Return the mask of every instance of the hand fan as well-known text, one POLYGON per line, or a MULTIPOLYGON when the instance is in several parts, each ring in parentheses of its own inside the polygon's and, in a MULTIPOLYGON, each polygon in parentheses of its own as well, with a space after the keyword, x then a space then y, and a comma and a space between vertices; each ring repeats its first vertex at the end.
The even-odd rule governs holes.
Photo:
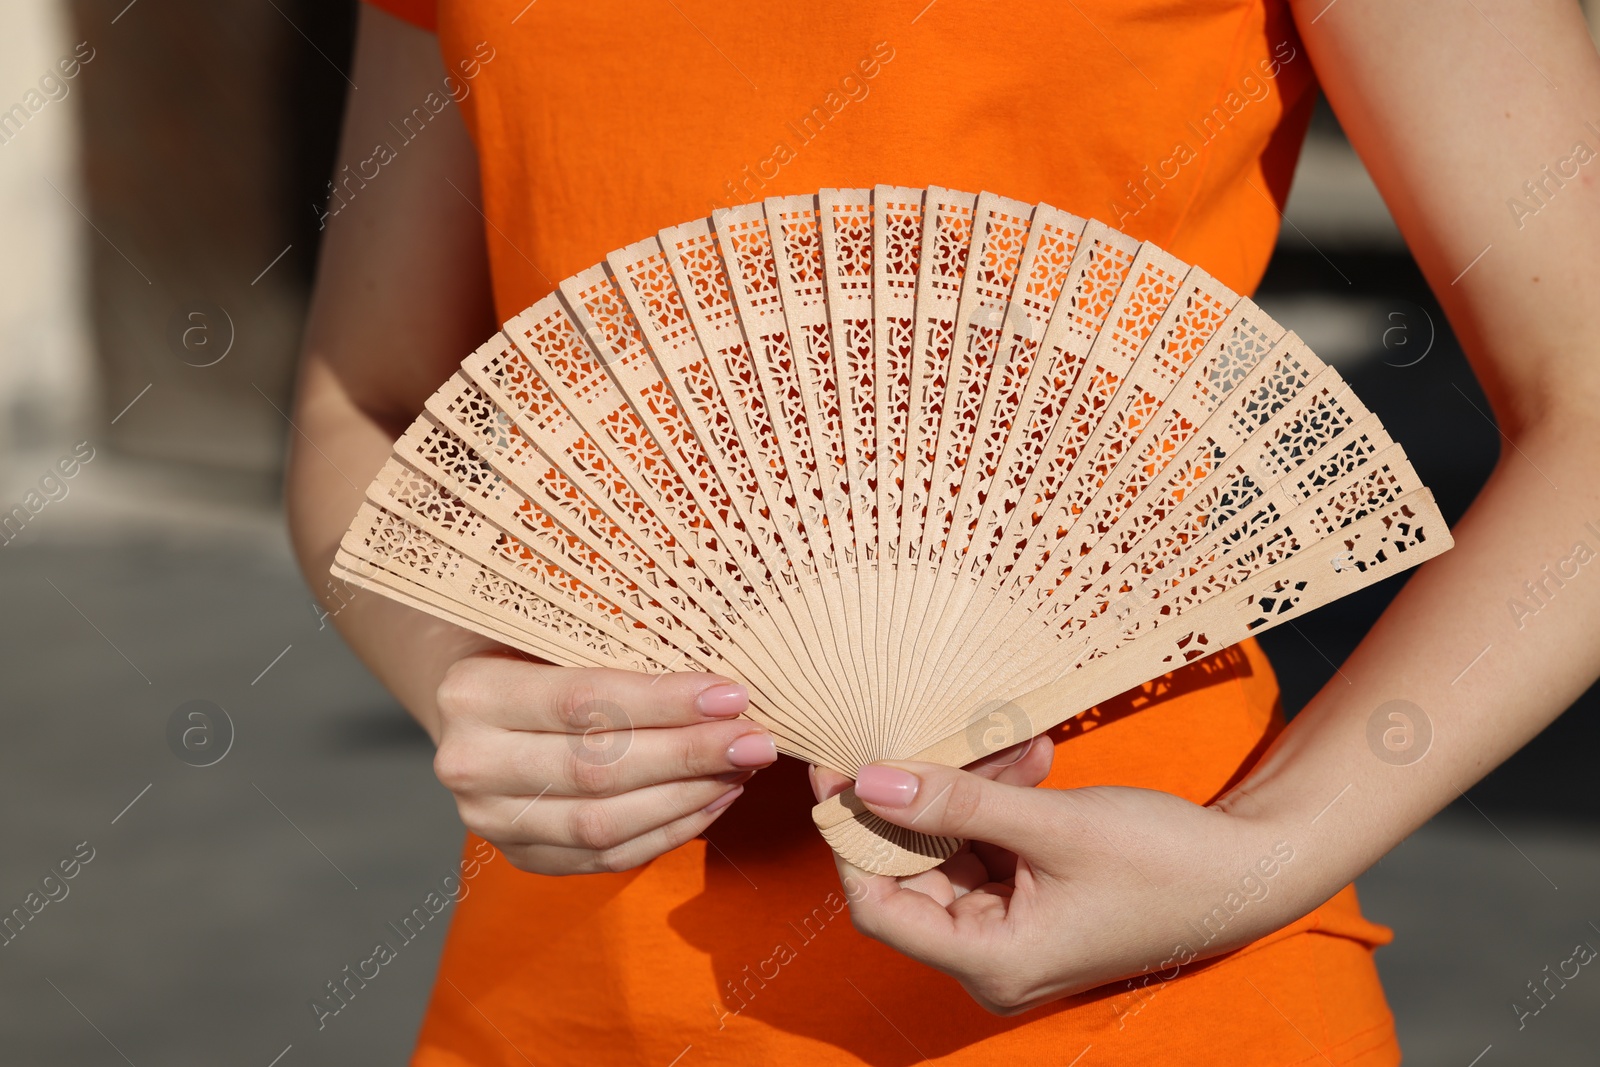
MULTIPOLYGON (((1403 453, 1337 375, 1253 303, 1159 248, 1049 206, 948 190, 882 187, 770 199, 665 230, 566 280, 469 356, 397 443, 337 553, 334 574, 560 665, 719 672, 749 684, 752 717, 771 729, 781 752, 850 774, 875 758, 913 758, 960 766, 1037 734, 1114 696, 1448 549, 1451 535, 1403 453)), ((961 844, 887 825, 846 792, 813 810, 826 840, 855 865, 904 876, 933 867, 961 844)))

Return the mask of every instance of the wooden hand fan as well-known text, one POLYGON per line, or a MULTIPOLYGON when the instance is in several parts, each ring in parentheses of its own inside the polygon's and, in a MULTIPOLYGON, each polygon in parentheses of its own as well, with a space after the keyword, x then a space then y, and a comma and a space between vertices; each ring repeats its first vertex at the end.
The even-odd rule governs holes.
MULTIPOLYGON (((770 729, 781 752, 849 774, 876 758, 909 758, 960 766, 1042 732, 1106 699, 1445 551, 1451 535, 1400 449, 1336 374, 1250 301, 1156 247, 1057 209, 995 196, 883 186, 766 200, 665 230, 566 280, 469 356, 400 439, 341 545, 334 574, 560 665, 717 672, 748 683, 752 717, 770 729)), ((904 876, 933 867, 960 845, 882 822, 846 791, 813 811, 826 840, 855 865, 904 876)))

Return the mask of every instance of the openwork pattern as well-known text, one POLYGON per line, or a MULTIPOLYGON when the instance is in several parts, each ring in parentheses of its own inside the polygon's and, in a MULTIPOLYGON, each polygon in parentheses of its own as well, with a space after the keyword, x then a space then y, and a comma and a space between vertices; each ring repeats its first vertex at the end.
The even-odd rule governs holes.
MULTIPOLYGON (((336 575, 555 664, 652 672, 708 671, 740 679, 783 753, 850 773, 874 758, 916 758, 961 766, 1174 669, 1215 670, 1215 652, 1447 550, 1451 536, 1403 452, 1344 382, 1294 335, 1202 269, 1090 219, 988 193, 883 186, 768 199, 663 230, 566 279, 477 349, 434 394, 373 481, 334 561, 336 575)), ((905 876, 932 867, 960 844, 891 826, 860 811, 847 791, 813 811, 825 839, 856 865, 905 876)))

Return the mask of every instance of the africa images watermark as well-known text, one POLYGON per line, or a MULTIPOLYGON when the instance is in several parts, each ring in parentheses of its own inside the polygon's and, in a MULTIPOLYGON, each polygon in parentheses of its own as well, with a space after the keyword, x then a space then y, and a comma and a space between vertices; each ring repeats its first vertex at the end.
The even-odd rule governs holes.
MULTIPOLYGON (((1551 203, 1568 182, 1578 179, 1582 168, 1597 158, 1597 151, 1587 140, 1579 139, 1574 142, 1568 153, 1551 164, 1544 165, 1537 176, 1523 183, 1521 195, 1507 198, 1506 205, 1518 230, 1524 229, 1528 219, 1538 214, 1551 203)), ((1600 143, 1600 124, 1588 119, 1583 128, 1600 143)))
POLYGON ((168 718, 165 733, 169 749, 177 758, 191 767, 202 768, 213 766, 227 756, 235 740, 235 729, 231 718, 224 708, 209 700, 197 699, 188 701, 175 708, 168 718))
MULTIPOLYGON (((1524 629, 1528 619, 1550 605, 1567 583, 1580 577, 1584 566, 1597 557, 1597 550, 1588 540, 1578 539, 1568 554, 1553 564, 1544 564, 1538 578, 1524 583, 1522 596, 1508 598, 1508 607, 1518 630, 1524 629)), ((1583 528, 1594 540, 1594 545, 1600 545, 1600 528, 1591 520, 1583 528)))
POLYGON ((63 456, 38 479, 36 489, 30 489, 19 503, 0 513, 0 548, 8 545, 21 534, 30 521, 41 513, 50 503, 64 500, 70 493, 69 481, 80 473, 83 466, 95 458, 96 451, 88 441, 78 442, 71 454, 63 456))
POLYGON ((342 578, 338 578, 336 587, 334 578, 324 579, 324 589, 336 606, 325 599, 311 598, 310 608, 318 623, 318 633, 327 628, 327 620, 340 614, 358 594, 360 588, 352 586, 342 578))
POLYGON ((384 967, 398 959, 400 951, 420 936, 428 925, 451 905, 464 899, 470 891, 469 882, 480 874, 484 866, 494 859, 497 850, 486 841, 479 841, 470 857, 461 860, 456 870, 441 876, 436 889, 429 890, 421 902, 399 920, 387 922, 388 935, 374 946, 371 954, 352 965, 347 963, 335 978, 325 982, 325 992, 309 998, 309 1006, 316 1019, 318 1031, 325 1028, 328 1019, 341 1013, 369 983, 380 976, 384 967))
POLYGON ((1197 960, 1201 950, 1221 936, 1228 925, 1250 904, 1265 902, 1270 892, 1269 882, 1295 857, 1294 848, 1281 840, 1241 878, 1236 889, 1229 891, 1220 902, 1202 916, 1198 925, 1191 923, 1197 933, 1205 933, 1197 947, 1183 941, 1176 944, 1171 955, 1146 974, 1125 982, 1129 994, 1119 996, 1109 1003, 1117 1018, 1119 1030, 1124 1028, 1128 1019, 1142 1011, 1164 985, 1178 977, 1182 967, 1197 960))
POLYGON ((852 102, 860 103, 866 100, 870 92, 870 83, 896 55, 895 49, 885 40, 873 45, 870 53, 839 79, 836 88, 830 88, 820 100, 797 119, 785 122, 785 136, 778 138, 767 156, 753 164, 746 164, 737 177, 727 179, 722 186, 724 199, 710 201, 710 211, 757 200, 768 183, 775 181, 784 167, 796 159, 799 151, 819 136, 852 102))
POLYGON ((1431 719, 1419 705, 1404 699, 1395 699, 1386 702, 1375 709, 1369 717, 1366 730, 1367 742, 1372 753, 1384 762, 1393 766, 1408 766, 1421 760, 1429 751, 1433 734, 1431 719))
POLYGON ((381 174, 381 168, 398 158, 400 150, 420 136, 430 123, 453 103, 460 105, 471 92, 470 83, 496 55, 496 50, 485 41, 480 41, 473 50, 472 57, 458 61, 459 80, 452 75, 446 75, 441 90, 433 90, 396 125, 391 119, 388 126, 397 134, 398 144, 386 141, 375 144, 367 157, 352 165, 346 164, 328 185, 328 198, 323 206, 312 205, 321 229, 325 228, 328 219, 339 214, 356 195, 381 174))
POLYGON ((64 100, 70 94, 70 83, 80 72, 82 67, 94 59, 97 52, 86 40, 75 45, 73 52, 58 59, 53 69, 47 69, 37 80, 37 87, 31 87, 23 93, 21 99, 0 113, 0 145, 7 145, 18 136, 29 122, 50 103, 64 100))
POLYGON ((0 947, 6 947, 51 904, 63 901, 71 891, 67 883, 81 872, 82 868, 95 858, 95 850, 87 840, 76 845, 72 854, 62 859, 40 879, 38 889, 28 891, 20 906, 14 908, 0 919, 0 947))
POLYGON ((1298 51, 1290 41, 1284 39, 1275 46, 1271 55, 1258 60, 1253 71, 1247 71, 1210 111, 1196 121, 1190 120, 1185 124, 1192 138, 1179 139, 1165 158, 1142 167, 1139 178, 1126 181, 1126 194, 1114 197, 1107 205, 1114 228, 1126 230, 1128 221, 1142 212, 1168 183, 1177 179, 1185 167, 1201 159, 1205 148, 1228 128, 1231 122, 1251 104, 1263 101, 1271 95, 1272 84, 1285 66, 1298 58, 1298 51))
POLYGON ((766 986, 779 978, 784 967, 798 958, 801 950, 816 940, 833 921, 847 912, 849 903, 861 899, 868 889, 852 876, 846 876, 843 882, 844 895, 832 890, 796 924, 793 920, 787 924, 796 936, 795 940, 786 936, 776 941, 771 952, 764 958, 753 965, 747 963, 736 978, 724 980, 723 1004, 712 1003, 711 1008, 720 1030, 726 1029, 728 1018, 740 1015, 766 986))
MULTIPOLYGON (((1597 952, 1592 943, 1583 940, 1575 945, 1570 956, 1555 965, 1554 969, 1547 963, 1542 969, 1543 979, 1526 981, 1528 994, 1509 1004, 1518 1024, 1519 1031, 1525 1028, 1529 1019, 1537 1016, 1555 999, 1559 990, 1566 988, 1567 983, 1579 977, 1583 967, 1596 958, 1597 952)), ((1600 933, 1600 929, 1591 921, 1588 926, 1600 933)))

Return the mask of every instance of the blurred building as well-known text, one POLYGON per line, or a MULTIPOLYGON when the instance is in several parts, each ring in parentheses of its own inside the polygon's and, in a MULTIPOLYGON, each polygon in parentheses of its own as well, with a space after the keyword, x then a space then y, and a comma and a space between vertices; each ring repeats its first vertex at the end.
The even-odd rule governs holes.
POLYGON ((7 454, 43 437, 61 437, 83 425, 92 404, 94 375, 90 334, 86 324, 88 295, 82 283, 87 250, 80 237, 88 228, 73 205, 83 200, 78 162, 81 86, 72 81, 39 82, 54 75, 59 58, 72 55, 72 29, 65 5, 55 0, 15 0, 0 7, 0 70, 7 74, 0 106, 9 109, 0 120, 0 200, 5 214, 6 254, 0 257, 0 448, 7 454), (21 103, 30 89, 44 102, 36 114, 21 103))
POLYGON ((347 79, 353 4, 254 0, 14 0, 0 9, 0 69, 9 75, 0 107, 19 101, 11 125, 0 127, 0 194, 7 204, 9 246, 0 273, 0 439, 16 449, 80 434, 127 456, 226 471, 271 487, 280 466, 287 401, 318 236, 315 212, 331 162, 347 79))

